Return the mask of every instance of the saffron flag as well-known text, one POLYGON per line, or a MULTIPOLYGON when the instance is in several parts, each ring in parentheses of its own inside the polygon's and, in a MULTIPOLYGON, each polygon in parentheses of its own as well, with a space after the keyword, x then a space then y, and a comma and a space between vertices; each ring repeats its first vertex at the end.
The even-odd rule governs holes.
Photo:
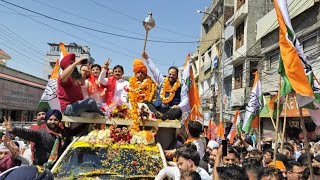
POLYGON ((250 94, 250 98, 248 103, 246 107, 246 111, 244 120, 243 124, 242 129, 244 132, 249 133, 250 129, 253 128, 257 128, 255 123, 253 127, 252 126, 252 122, 260 121, 258 121, 258 116, 263 107, 263 98, 261 86, 261 80, 260 82, 258 71, 257 71, 253 74, 255 74, 255 77, 253 86, 250 94))
POLYGON ((311 65, 309 64, 292 27, 291 22, 288 11, 287 0, 275 0, 274 3, 275 8, 279 25, 279 40, 280 52, 281 56, 279 66, 279 73, 283 76, 284 84, 281 90, 280 94, 282 98, 287 94, 293 91, 297 92, 296 93, 296 97, 299 108, 308 108, 311 117, 316 124, 320 127, 320 110, 318 110, 320 106, 320 93, 319 84, 313 73, 311 65))
POLYGON ((224 128, 222 122, 220 122, 218 126, 217 135, 218 139, 221 140, 225 140, 224 132, 224 128))
POLYGON ((215 140, 216 136, 217 127, 215 123, 211 118, 208 125, 207 134, 206 132, 206 137, 210 140, 215 140))
POLYGON ((190 108, 191 108, 190 113, 185 122, 187 125, 189 120, 194 120, 198 119, 199 120, 204 118, 200 112, 200 99, 197 87, 195 81, 192 68, 190 65, 190 54, 188 54, 188 55, 185 62, 182 78, 184 85, 182 88, 182 90, 184 93, 188 93, 189 98, 189 102, 190 108))
POLYGON ((63 43, 60 43, 60 60, 57 59, 54 67, 43 94, 38 104, 38 108, 56 109, 61 110, 60 104, 57 93, 58 87, 57 88, 57 83, 60 71, 60 62, 62 59, 67 53, 63 43))
POLYGON ((232 145, 234 141, 234 139, 236 135, 237 134, 241 132, 240 119, 240 114, 238 109, 235 113, 234 117, 233 124, 227 137, 232 145))

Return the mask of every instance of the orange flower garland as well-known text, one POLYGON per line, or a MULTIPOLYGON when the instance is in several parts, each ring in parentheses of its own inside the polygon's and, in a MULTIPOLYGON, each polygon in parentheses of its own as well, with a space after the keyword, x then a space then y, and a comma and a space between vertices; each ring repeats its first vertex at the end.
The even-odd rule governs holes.
POLYGON ((162 101, 163 104, 167 104, 171 102, 173 99, 177 90, 180 86, 181 85, 179 80, 176 81, 172 87, 171 87, 168 77, 164 78, 164 79, 160 93, 160 97, 162 101), (166 94, 169 93, 169 94, 167 97, 166 94))
POLYGON ((154 81, 149 77, 145 78, 142 83, 137 80, 135 76, 134 76, 129 79, 129 83, 130 89, 128 93, 129 99, 131 105, 130 114, 133 121, 133 130, 138 131, 139 131, 140 119, 138 111, 138 103, 140 103, 144 101, 150 101, 150 102, 154 100, 155 96, 156 89, 154 88, 156 87, 154 81))

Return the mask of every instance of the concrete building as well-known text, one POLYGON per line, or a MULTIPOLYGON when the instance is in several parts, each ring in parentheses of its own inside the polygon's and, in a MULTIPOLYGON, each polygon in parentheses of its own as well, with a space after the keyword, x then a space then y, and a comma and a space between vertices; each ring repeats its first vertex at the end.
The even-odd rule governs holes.
POLYGON ((230 24, 234 27, 233 40, 233 50, 232 63, 233 67, 232 82, 232 88, 231 92, 232 96, 230 104, 231 108, 235 107, 242 106, 248 101, 250 92, 253 82, 254 77, 253 73, 258 69, 259 62, 261 61, 260 48, 260 43, 256 41, 256 23, 265 13, 266 15, 265 7, 268 2, 262 3, 258 0, 234 0, 234 13, 233 20, 230 24))
MULTIPOLYGON (((315 0, 306 0, 302 1, 292 0, 288 0, 289 11, 293 28, 299 40, 304 52, 313 68, 313 70, 318 79, 320 78, 319 70, 320 62, 319 63, 320 55, 320 24, 319 1, 315 0)), ((262 75, 262 87, 263 91, 266 95, 266 99, 268 99, 278 91, 278 86, 279 76, 277 72, 279 64, 279 46, 278 42, 279 30, 275 11, 272 3, 264 9, 269 10, 256 24, 257 28, 256 41, 260 41, 261 45, 261 53, 263 56, 263 61, 258 64, 263 64, 262 75)), ((288 102, 286 105, 288 122, 287 127, 287 132, 290 137, 296 137, 300 134, 295 132, 291 129, 296 129, 300 127, 299 120, 299 111, 296 107, 296 103, 294 95, 290 95, 288 102)), ((273 136, 274 128, 269 116, 267 114, 262 116, 266 119, 263 120, 264 134, 267 135, 273 136)), ((308 112, 304 111, 304 115, 307 122, 306 124, 308 132, 314 132, 316 127, 308 116, 308 112)), ((281 113, 280 120, 280 125, 283 126, 284 112, 281 113)))
POLYGON ((197 50, 198 57, 193 58, 196 60, 194 66, 197 70, 196 69, 198 83, 198 87, 201 100, 202 104, 202 108, 205 121, 206 123, 212 116, 217 121, 217 112, 221 110, 218 108, 220 104, 217 100, 221 97, 221 93, 219 96, 218 90, 221 89, 219 81, 221 81, 221 72, 219 69, 221 68, 222 50, 222 38, 224 31, 224 27, 226 23, 230 18, 233 14, 233 0, 214 0, 209 7, 206 8, 202 21, 200 42, 199 46, 197 50))
POLYGON ((47 81, 36 77, 13 69, 0 64, 0 122, 4 121, 2 120, 3 116, 10 116, 13 121, 23 121, 21 122, 31 121, 35 118, 34 116, 34 112, 41 97, 45 88, 47 81))
MULTIPOLYGON (((85 59, 85 58, 89 60, 91 62, 89 63, 94 63, 94 59, 91 56, 90 52, 90 48, 87 46, 85 46, 79 45, 75 43, 71 43, 69 44, 65 44, 65 49, 66 47, 67 52, 74 53, 76 54, 76 60, 85 59)), ((60 50, 59 43, 48 43, 48 44, 50 47, 50 51, 47 52, 45 58, 45 62, 51 64, 49 65, 53 68, 55 64, 56 60, 60 58, 60 50)), ((48 77, 50 76, 49 74, 48 77)))

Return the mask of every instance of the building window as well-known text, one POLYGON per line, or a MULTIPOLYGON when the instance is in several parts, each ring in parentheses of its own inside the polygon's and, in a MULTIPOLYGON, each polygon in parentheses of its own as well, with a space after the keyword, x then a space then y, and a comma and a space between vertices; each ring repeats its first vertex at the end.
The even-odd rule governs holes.
POLYGON ((234 69, 234 89, 237 89, 242 88, 243 71, 243 64, 241 64, 237 66, 234 69))
POLYGON ((276 52, 276 53, 269 56, 270 65, 269 69, 277 68, 277 64, 278 66, 280 55, 279 57, 279 52, 276 52))
POLYGON ((245 0, 237 0, 237 10, 241 8, 244 3, 245 5, 245 0))
POLYGON ((244 22, 242 22, 236 29, 236 49, 240 48, 244 43, 244 22))
POLYGON ((250 76, 249 87, 252 87, 254 82, 255 75, 253 73, 257 71, 258 69, 258 61, 250 61, 250 76))
POLYGON ((233 38, 232 37, 226 41, 225 40, 225 44, 224 47, 227 58, 231 57, 232 55, 233 57, 233 38))

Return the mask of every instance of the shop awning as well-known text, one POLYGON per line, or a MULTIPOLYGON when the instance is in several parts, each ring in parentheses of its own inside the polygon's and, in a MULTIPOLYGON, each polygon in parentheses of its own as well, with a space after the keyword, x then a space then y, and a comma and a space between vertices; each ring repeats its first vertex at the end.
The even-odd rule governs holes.
MULTIPOLYGON (((296 100, 295 94, 291 93, 293 94, 289 94, 288 100, 283 107, 282 111, 280 115, 280 117, 285 117, 285 113, 286 115, 286 117, 300 117, 299 109, 297 108, 298 106, 296 100), (286 111, 285 109, 286 107, 286 111)), ((260 114, 260 117, 265 118, 270 118, 270 114, 267 105, 265 105, 260 114)), ((304 117, 309 116, 310 116, 308 110, 303 108, 302 111, 304 117)), ((265 104, 268 104, 270 101, 270 96, 265 96, 265 104)))

